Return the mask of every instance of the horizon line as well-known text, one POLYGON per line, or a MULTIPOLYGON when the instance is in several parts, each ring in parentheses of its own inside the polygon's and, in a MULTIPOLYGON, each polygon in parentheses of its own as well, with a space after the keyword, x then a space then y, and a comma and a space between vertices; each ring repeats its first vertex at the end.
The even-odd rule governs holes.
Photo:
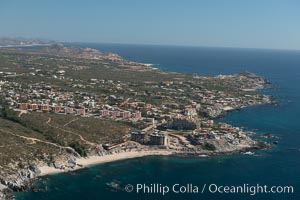
POLYGON ((58 43, 79 43, 83 44, 84 43, 95 44, 99 44, 124 45, 143 46, 161 46, 180 47, 185 47, 204 48, 222 48, 227 49, 225 48, 231 49, 260 50, 266 50, 285 51, 300 51, 300 49, 296 49, 292 48, 291 49, 283 48, 278 48, 258 47, 250 47, 230 46, 216 46, 204 45, 176 44, 163 44, 143 43, 130 43, 124 42, 126 43, 118 42, 111 42, 83 41, 65 41, 52 39, 40 37, 34 37, 36 38, 19 36, 18 37, 14 37, 0 36, 0 39, 14 39, 19 40, 17 39, 37 40, 43 40, 54 41, 58 43))
POLYGON ((232 49, 237 49, 262 50, 266 50, 285 51, 300 51, 300 49, 291 49, 277 48, 251 47, 245 47, 227 46, 216 46, 198 45, 192 45, 174 44, 161 44, 143 43, 127 43, 109 42, 94 42, 88 41, 84 42, 80 41, 61 41, 53 40, 59 43, 63 43, 68 44, 66 43, 82 44, 86 43, 87 44, 98 44, 117 45, 123 45, 142 46, 160 46, 181 47, 185 47, 204 48, 222 48, 227 49, 225 48, 232 49))

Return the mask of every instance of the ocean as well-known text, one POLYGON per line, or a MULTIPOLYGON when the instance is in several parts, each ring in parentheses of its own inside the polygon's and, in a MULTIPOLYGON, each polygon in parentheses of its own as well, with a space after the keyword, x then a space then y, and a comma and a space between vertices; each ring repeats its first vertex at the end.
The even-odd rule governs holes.
POLYGON ((75 43, 76 45, 94 48, 107 52, 115 52, 129 60, 154 64, 154 66, 166 70, 188 73, 209 74, 229 74, 250 71, 266 78, 272 82, 271 88, 260 91, 274 96, 279 105, 255 106, 236 111, 219 120, 256 132, 254 137, 261 138, 263 133, 271 133, 277 137, 278 143, 272 149, 258 152, 254 155, 236 155, 201 158, 170 156, 154 156, 124 160, 97 165, 70 173, 45 176, 38 184, 47 186, 47 190, 38 192, 28 191, 16 194, 17 200, 76 200, 83 199, 87 200, 114 199, 153 199, 157 200, 172 199, 199 199, 208 200, 233 199, 276 200, 291 199, 296 200, 300 199, 300 125, 299 121, 300 107, 300 51, 249 49, 221 48, 136 45, 100 44, 75 43), (259 194, 247 193, 242 194, 210 193, 206 188, 202 194, 203 184, 222 186, 264 185, 270 186, 293 186, 294 194, 278 193, 259 194), (192 184, 199 187, 199 193, 183 193, 179 194, 172 192, 165 194, 144 194, 128 193, 123 190, 115 190, 111 183, 117 183, 123 188, 128 184, 147 184, 158 184, 171 187, 175 184, 188 187, 192 184))

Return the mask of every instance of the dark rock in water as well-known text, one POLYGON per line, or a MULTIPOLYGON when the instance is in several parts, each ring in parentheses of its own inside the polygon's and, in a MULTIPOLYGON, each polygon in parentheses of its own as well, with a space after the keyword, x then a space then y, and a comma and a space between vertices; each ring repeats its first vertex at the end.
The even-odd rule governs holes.
POLYGON ((101 179, 103 177, 101 175, 97 175, 96 174, 95 179, 101 179))
POLYGON ((262 136, 265 138, 271 139, 269 138, 274 138, 275 136, 269 133, 265 134, 262 136))
POLYGON ((274 141, 273 144, 278 144, 278 141, 274 141))
POLYGON ((37 187, 33 187, 30 189, 34 192, 38 192, 42 190, 37 187))
POLYGON ((74 171, 70 171, 69 170, 68 175, 74 176, 78 174, 74 171))
POLYGON ((257 141, 256 146, 255 144, 254 149, 267 149, 271 147, 272 146, 268 143, 261 141, 257 141))
POLYGON ((121 190, 121 185, 120 187, 121 183, 121 182, 117 180, 114 180, 109 183, 107 183, 105 184, 109 187, 110 191, 117 191, 121 190))

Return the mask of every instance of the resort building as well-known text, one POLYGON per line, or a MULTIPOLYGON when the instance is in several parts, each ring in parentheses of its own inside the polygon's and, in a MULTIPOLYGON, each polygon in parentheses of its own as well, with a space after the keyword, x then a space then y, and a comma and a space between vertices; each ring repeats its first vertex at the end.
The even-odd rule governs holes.
POLYGON ((167 136, 164 134, 156 132, 153 133, 149 132, 139 131, 137 132, 132 132, 131 135, 131 140, 142 144, 159 145, 167 145, 168 141, 167 136))
POLYGON ((50 109, 49 105, 43 104, 42 105, 38 105, 40 106, 40 110, 45 111, 49 111, 50 109))
POLYGON ((38 104, 30 104, 29 107, 29 109, 35 111, 33 110, 38 110, 39 108, 38 109, 38 104))
POLYGON ((79 115, 85 116, 85 109, 83 108, 79 109, 76 109, 76 114, 79 115))
POLYGON ((64 110, 66 114, 72 114, 74 111, 74 109, 70 107, 66 107, 64 110))
POLYGON ((146 133, 142 131, 138 131, 140 132, 132 132, 131 135, 131 140, 139 143, 144 144, 148 141, 148 137, 146 133))
POLYGON ((60 106, 53 106, 52 109, 53 112, 58 113, 62 111, 62 107, 60 106))
POLYGON ((19 103, 18 106, 19 109, 23 110, 27 110, 29 107, 29 103, 19 103))
POLYGON ((157 133, 153 133, 148 136, 150 136, 150 140, 149 143, 153 145, 167 145, 167 136, 165 134, 157 133))

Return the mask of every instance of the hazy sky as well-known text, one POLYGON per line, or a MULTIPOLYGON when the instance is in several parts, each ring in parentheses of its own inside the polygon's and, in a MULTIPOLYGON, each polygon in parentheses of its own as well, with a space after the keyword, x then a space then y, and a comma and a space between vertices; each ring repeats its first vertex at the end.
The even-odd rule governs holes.
POLYGON ((216 46, 239 47, 290 49, 300 49, 300 0, 294 0, 18 0, 0 0, 0 37, 6 36, 13 37, 18 36, 34 38, 45 38, 63 41, 119 43, 187 45, 200 46, 216 46))

